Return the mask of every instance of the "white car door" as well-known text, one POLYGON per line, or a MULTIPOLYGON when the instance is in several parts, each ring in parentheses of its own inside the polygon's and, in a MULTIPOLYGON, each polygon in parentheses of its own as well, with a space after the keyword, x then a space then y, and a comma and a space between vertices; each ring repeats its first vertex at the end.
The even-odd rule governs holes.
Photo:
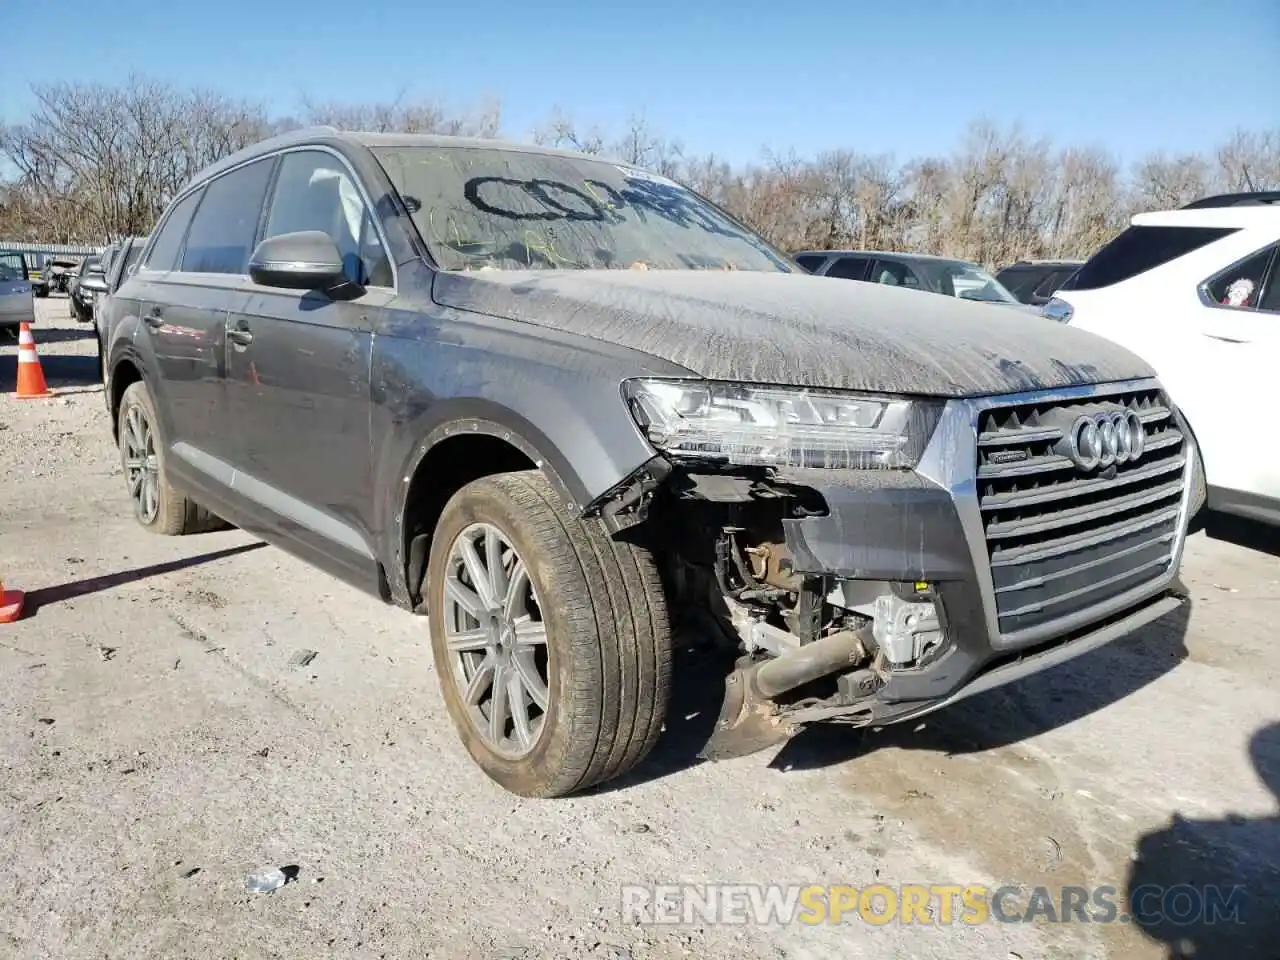
MULTIPOLYGON (((1273 401, 1276 383, 1280 378, 1280 272, 1276 244, 1214 277, 1202 287, 1189 323, 1191 338, 1178 337, 1191 354, 1180 359, 1166 385, 1190 421, 1202 450, 1208 483, 1223 508, 1272 511, 1280 521, 1280 445, 1274 444, 1273 401), (1258 498, 1276 501, 1269 506, 1252 502, 1258 498)), ((1172 373, 1174 364, 1163 365, 1172 373)))

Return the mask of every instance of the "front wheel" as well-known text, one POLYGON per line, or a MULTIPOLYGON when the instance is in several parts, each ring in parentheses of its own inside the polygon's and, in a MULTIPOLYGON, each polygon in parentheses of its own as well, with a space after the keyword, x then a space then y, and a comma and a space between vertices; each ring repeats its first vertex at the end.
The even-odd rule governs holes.
POLYGON ((428 610, 433 654, 448 710, 469 754, 489 776, 514 794, 535 797, 561 797, 621 775, 648 755, 662 730, 671 688, 671 642, 667 606, 655 560, 645 548, 612 539, 600 523, 573 518, 545 478, 537 470, 486 477, 465 486, 447 504, 434 533, 428 569, 428 610))
POLYGON ((169 483, 165 469, 163 444, 157 429, 158 419, 150 393, 145 383, 138 380, 125 390, 120 404, 118 425, 119 447, 126 480, 136 519, 146 529, 159 534, 171 536, 205 532, 226 527, 222 520, 176 491, 169 483))

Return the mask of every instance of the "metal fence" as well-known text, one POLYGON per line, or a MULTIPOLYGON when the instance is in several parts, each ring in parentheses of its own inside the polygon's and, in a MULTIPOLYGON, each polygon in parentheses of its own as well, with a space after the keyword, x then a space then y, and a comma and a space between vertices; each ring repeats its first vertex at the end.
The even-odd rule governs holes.
POLYGON ((0 254, 7 253, 21 253, 26 255, 29 260, 33 259, 38 262, 42 262, 52 256, 59 256, 82 257, 99 253, 106 246, 50 244, 46 244, 17 241, 0 241, 0 254))

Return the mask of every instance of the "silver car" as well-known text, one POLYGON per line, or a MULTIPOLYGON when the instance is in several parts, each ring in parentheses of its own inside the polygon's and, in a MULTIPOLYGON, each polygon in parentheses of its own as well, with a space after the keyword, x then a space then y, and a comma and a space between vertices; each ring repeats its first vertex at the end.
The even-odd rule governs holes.
POLYGON ((0 330, 8 330, 16 333, 20 323, 34 321, 34 300, 30 278, 23 255, 17 252, 0 252, 0 330))

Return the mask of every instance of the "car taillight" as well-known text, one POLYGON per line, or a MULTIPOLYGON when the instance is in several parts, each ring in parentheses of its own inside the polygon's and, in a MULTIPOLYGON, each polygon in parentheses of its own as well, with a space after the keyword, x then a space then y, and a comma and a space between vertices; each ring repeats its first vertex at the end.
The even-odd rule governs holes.
POLYGON ((1046 302, 1041 310, 1041 316, 1062 323, 1069 323, 1073 315, 1073 308, 1067 301, 1054 297, 1046 302))

